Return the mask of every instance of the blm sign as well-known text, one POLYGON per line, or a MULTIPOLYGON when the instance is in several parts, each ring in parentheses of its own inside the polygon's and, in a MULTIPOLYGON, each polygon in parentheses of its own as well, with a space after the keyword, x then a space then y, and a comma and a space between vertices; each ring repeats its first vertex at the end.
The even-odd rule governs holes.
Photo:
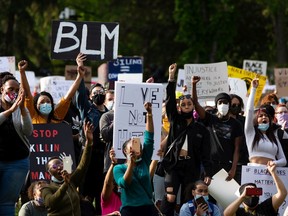
POLYGON ((75 60, 79 52, 86 54, 88 60, 109 60, 116 59, 118 54, 119 27, 118 23, 85 22, 60 21, 52 21, 52 31, 51 54, 51 58, 54 59, 71 60, 75 60))

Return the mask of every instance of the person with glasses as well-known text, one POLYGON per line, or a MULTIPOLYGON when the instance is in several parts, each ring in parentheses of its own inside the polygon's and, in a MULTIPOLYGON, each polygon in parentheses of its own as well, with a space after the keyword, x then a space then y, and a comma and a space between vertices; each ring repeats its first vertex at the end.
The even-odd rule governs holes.
POLYGON ((161 212, 167 216, 173 216, 177 195, 180 186, 181 184, 181 205, 183 202, 184 190, 188 184, 201 178, 201 174, 204 174, 203 179, 209 186, 211 179, 211 167, 209 133, 205 126, 194 120, 193 116, 194 104, 190 95, 184 95, 179 97, 179 112, 177 109, 177 105, 175 93, 176 84, 175 79, 175 75, 177 68, 177 63, 169 65, 169 78, 166 90, 166 112, 170 123, 170 127, 167 142, 164 148, 164 157, 161 163, 163 165, 165 172, 164 180, 165 190, 165 194, 162 200, 161 207, 161 212), (202 168, 203 173, 201 171, 202 168))
POLYGON ((264 106, 260 106, 260 108, 255 111, 254 108, 254 101, 256 90, 259 84, 259 80, 255 78, 252 81, 252 88, 247 102, 246 115, 245 128, 245 132, 246 142, 249 154, 249 165, 262 165, 264 166, 270 161, 277 166, 285 166, 287 161, 277 134, 273 125, 273 116, 271 116, 271 112, 268 108, 264 106))
POLYGON ((72 215, 77 216, 81 215, 80 204, 80 197, 77 189, 80 185, 84 177, 91 158, 93 142, 93 124, 89 122, 85 121, 83 128, 86 139, 84 151, 80 162, 75 171, 70 174, 65 170, 63 170, 63 164, 62 160, 58 157, 54 157, 50 158, 46 164, 46 168, 51 176, 51 180, 50 184, 41 188, 42 197, 48 212, 48 216, 58 215, 65 216, 70 216, 72 215))
POLYGON ((214 99, 217 110, 216 114, 212 114, 208 112, 199 104, 197 95, 196 86, 200 80, 200 76, 192 76, 192 91, 195 108, 203 124, 208 128, 210 132, 211 148, 211 152, 210 152, 213 164, 212 169, 213 175, 222 169, 226 170, 228 174, 225 180, 229 181, 235 177, 240 152, 240 148, 243 143, 243 129, 239 121, 231 117, 229 112, 231 107, 231 99, 228 94, 223 92, 216 95, 215 100, 214 99))
MULTIPOLYGON (((92 150, 92 154, 91 161, 88 168, 83 185, 80 189, 81 194, 86 198, 92 203, 95 201, 95 206, 96 212, 99 216, 101 213, 101 192, 103 187, 104 177, 104 158, 106 147, 106 143, 102 139, 100 133, 100 120, 103 114, 109 111, 104 104, 106 92, 102 84, 98 83, 94 84, 90 87, 89 95, 86 94, 85 87, 84 79, 82 79, 79 87, 76 93, 76 106, 79 110, 81 120, 86 118, 93 124, 94 128, 93 135, 94 139, 93 140, 94 144, 92 150)), ((84 62, 86 59, 86 55, 81 53, 76 58, 77 65, 84 68, 84 62)), ((79 131, 80 137, 80 143, 84 144, 85 137, 83 135, 83 131, 81 125, 79 131)))
POLYGON ((220 210, 218 206, 209 201, 209 195, 208 186, 204 181, 200 180, 197 181, 189 184, 185 190, 185 197, 186 203, 183 204, 180 210, 179 216, 221 216, 221 214, 220 210), (204 197, 205 202, 199 202, 198 200, 202 199, 202 201, 204 197))

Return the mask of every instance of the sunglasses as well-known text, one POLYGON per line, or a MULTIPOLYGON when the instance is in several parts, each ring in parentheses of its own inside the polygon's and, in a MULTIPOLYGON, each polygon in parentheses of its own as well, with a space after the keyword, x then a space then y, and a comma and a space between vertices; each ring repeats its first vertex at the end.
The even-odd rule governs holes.
POLYGON ((185 95, 183 95, 179 97, 180 100, 189 99, 191 99, 191 95, 189 94, 185 95))
POLYGON ((63 162, 57 162, 59 163, 52 164, 50 167, 50 169, 54 169, 55 170, 59 167, 63 167, 63 162))

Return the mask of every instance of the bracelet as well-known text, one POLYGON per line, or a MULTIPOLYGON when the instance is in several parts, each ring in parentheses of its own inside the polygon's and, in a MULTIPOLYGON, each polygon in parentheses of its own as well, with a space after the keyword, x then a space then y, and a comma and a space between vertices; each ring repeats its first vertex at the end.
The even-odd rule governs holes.
POLYGON ((154 116, 150 113, 145 114, 150 117, 154 116))

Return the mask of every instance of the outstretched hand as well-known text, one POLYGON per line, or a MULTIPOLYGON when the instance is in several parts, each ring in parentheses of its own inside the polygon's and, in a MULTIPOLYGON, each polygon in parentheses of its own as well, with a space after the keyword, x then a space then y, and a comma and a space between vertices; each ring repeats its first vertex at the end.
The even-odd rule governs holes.
POLYGON ((76 62, 78 66, 84 66, 84 62, 87 58, 85 54, 81 53, 79 53, 76 58, 76 62))
POLYGON ((84 124, 84 133, 89 145, 93 145, 93 133, 94 127, 92 123, 88 121, 85 121, 84 124))

